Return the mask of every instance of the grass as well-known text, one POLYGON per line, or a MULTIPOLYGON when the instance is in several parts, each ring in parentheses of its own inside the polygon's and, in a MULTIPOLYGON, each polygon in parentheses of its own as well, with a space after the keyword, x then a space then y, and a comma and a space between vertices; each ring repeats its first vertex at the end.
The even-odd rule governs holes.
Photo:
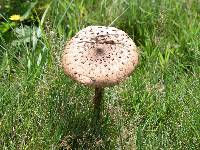
POLYGON ((38 25, 27 26, 23 24, 9 32, 10 37, 0 35, 0 73, 1 77, 0 84, 0 148, 5 149, 139 149, 143 150, 168 149, 199 149, 200 145, 200 42, 200 4, 198 0, 165 0, 161 1, 129 0, 93 0, 89 1, 83 0, 78 1, 54 0, 48 3, 44 12, 37 19, 38 25), (60 59, 65 42, 69 39, 79 30, 89 25, 109 25, 116 19, 112 25, 125 31, 133 38, 140 51, 140 63, 132 76, 119 85, 105 89, 104 102, 102 110, 102 121, 100 130, 94 133, 95 126, 91 126, 92 111, 92 103, 93 89, 76 83, 64 75, 63 70, 60 64, 60 59))

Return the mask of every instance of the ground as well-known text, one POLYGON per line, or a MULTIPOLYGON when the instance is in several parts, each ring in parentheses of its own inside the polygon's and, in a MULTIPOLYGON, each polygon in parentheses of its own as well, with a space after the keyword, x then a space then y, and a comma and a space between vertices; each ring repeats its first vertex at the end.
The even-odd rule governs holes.
POLYGON ((42 2, 30 2, 25 6, 30 6, 26 13, 14 12, 8 16, 2 12, 0 19, 1 23, 0 30, 0 133, 0 148, 5 149, 139 149, 143 150, 168 149, 199 149, 200 145, 200 67, 200 9, 198 0, 165 0, 161 1, 145 0, 138 1, 130 0, 93 0, 89 1, 83 0, 54 0, 42 2), (77 83, 65 75, 61 66, 60 59, 65 44, 76 32, 89 25, 96 25, 113 26, 125 31, 135 42, 138 48, 140 55, 139 65, 131 76, 118 85, 105 89, 101 122, 98 128, 92 124, 93 109, 92 100, 94 89, 77 83), (25 20, 9 20, 11 15, 21 15, 25 20))

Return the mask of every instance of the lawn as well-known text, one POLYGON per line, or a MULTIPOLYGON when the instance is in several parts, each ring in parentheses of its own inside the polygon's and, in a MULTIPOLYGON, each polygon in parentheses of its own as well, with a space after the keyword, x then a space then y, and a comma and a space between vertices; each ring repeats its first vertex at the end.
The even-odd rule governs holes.
POLYGON ((196 150, 200 148, 200 22, 200 0, 78 0, 54 0, 36 1, 10 0, 6 1, 0 0, 0 37, 0 149, 28 149, 32 150, 45 149, 123 149, 153 150, 160 149, 188 150, 192 149, 196 150), (126 32, 135 42, 140 53, 139 64, 131 76, 118 85, 105 89, 102 111, 101 125, 96 133, 96 127, 91 125, 93 113, 92 97, 94 93, 94 89, 75 82, 65 75, 60 61, 65 43, 80 30, 88 25, 95 25, 114 26, 126 32), (13 14, 20 15, 21 20, 13 20, 8 18, 13 14))

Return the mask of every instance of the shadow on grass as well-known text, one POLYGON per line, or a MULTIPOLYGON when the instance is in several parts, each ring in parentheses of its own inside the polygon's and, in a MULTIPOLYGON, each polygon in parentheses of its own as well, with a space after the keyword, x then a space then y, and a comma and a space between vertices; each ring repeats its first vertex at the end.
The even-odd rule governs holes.
POLYGON ((105 149, 109 148, 111 144, 110 145, 109 136, 109 132, 105 132, 107 131, 104 127, 104 126, 103 122, 96 124, 90 123, 93 121, 91 120, 87 120, 90 118, 85 117, 81 118, 77 117, 72 120, 74 127, 69 128, 69 126, 67 126, 65 127, 69 129, 67 130, 66 130, 61 141, 60 146, 61 149, 92 149, 101 148, 105 149))
MULTIPOLYGON (((62 86, 56 86, 56 88, 52 88, 50 92, 51 98, 49 101, 53 98, 54 103, 50 104, 52 105, 51 112, 52 110, 53 119, 56 123, 54 132, 58 132, 59 129, 59 134, 60 136, 58 144, 59 149, 100 149, 109 149, 113 146, 111 138, 116 137, 112 135, 116 129, 110 120, 110 117, 107 115, 102 115, 101 119, 97 122, 94 122, 95 118, 92 103, 93 94, 94 91, 84 86, 78 85, 72 83, 68 83, 63 90, 62 86)), ((55 133, 49 133, 54 136, 55 136, 55 133)))

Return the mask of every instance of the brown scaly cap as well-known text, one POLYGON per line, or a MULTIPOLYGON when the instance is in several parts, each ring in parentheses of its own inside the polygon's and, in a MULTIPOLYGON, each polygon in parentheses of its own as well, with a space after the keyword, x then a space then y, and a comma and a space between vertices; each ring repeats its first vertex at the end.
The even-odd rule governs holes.
POLYGON ((92 86, 100 87, 104 87, 114 85, 130 75, 133 71, 135 67, 138 63, 138 56, 137 49, 132 39, 123 31, 113 27, 97 26, 88 26, 80 31, 69 41, 65 47, 62 59, 62 63, 65 73, 75 80, 84 84, 92 86))

